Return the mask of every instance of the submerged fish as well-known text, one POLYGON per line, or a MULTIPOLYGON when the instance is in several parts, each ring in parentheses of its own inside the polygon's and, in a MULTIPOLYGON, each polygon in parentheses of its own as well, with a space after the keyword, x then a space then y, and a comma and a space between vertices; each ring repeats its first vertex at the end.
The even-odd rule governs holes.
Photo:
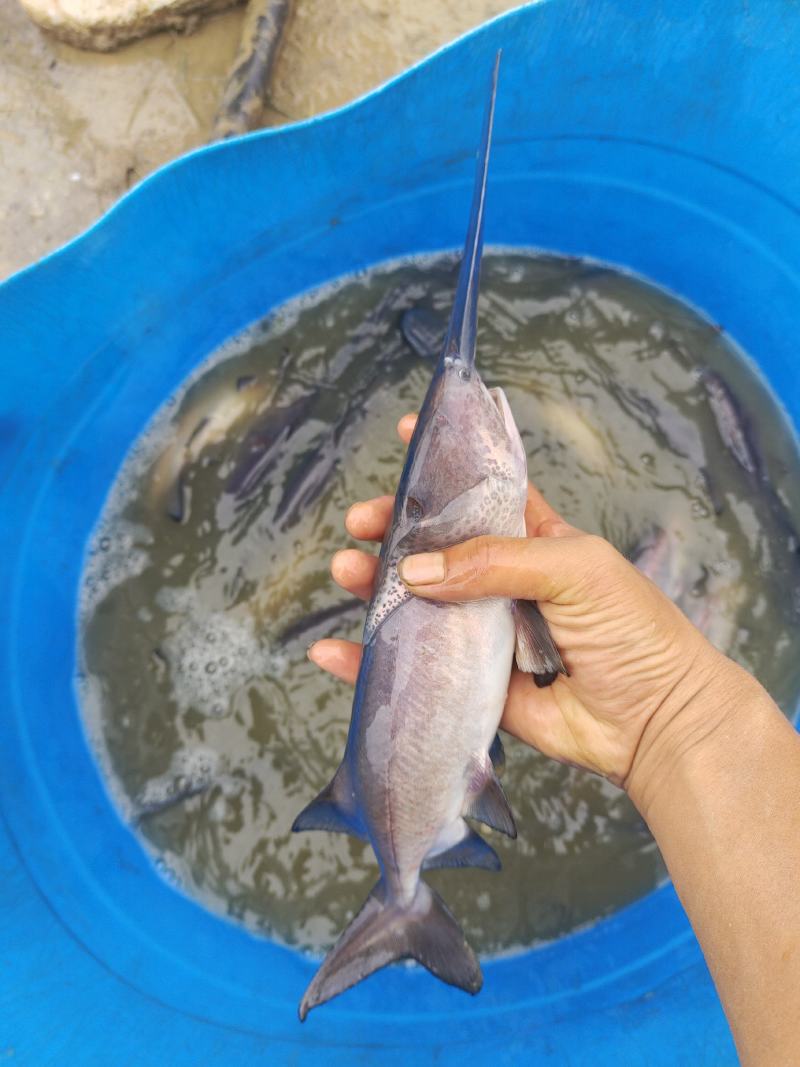
POLYGON ((706 568, 696 568, 693 577, 683 540, 674 528, 653 527, 638 543, 630 555, 631 562, 679 607, 694 625, 721 651, 729 652, 735 633, 736 615, 740 592, 735 582, 715 580, 706 568))
POLYGON ((344 758, 331 783, 295 820, 294 830, 326 829, 362 836, 371 843, 380 867, 380 878, 363 907, 325 959, 301 1001, 300 1017, 395 960, 412 957, 444 981, 476 994, 483 982, 479 964, 457 921, 440 898, 420 877, 425 868, 453 866, 500 867, 498 856, 464 819, 473 818, 514 837, 514 820, 492 764, 491 750, 506 698, 516 642, 518 664, 547 684, 564 668, 538 606, 497 598, 457 605, 411 597, 397 574, 397 562, 409 553, 439 549, 480 534, 523 535, 527 482, 526 456, 504 392, 485 388, 475 368, 477 305, 486 180, 497 75, 496 62, 481 147, 471 217, 452 316, 445 344, 425 399, 407 455, 364 632, 364 649, 344 758))
POLYGON ((673 540, 666 530, 660 527, 652 527, 635 545, 629 554, 629 559, 639 571, 647 577, 675 602, 684 590, 684 581, 678 561, 678 555, 673 549, 673 540))
POLYGON ((228 381, 223 380, 209 398, 204 398, 201 406, 190 402, 179 418, 174 440, 158 459, 153 472, 153 490, 169 517, 179 523, 186 520, 191 495, 186 478, 187 472, 206 448, 224 440, 240 420, 249 412, 255 409, 264 396, 266 386, 258 383, 253 376, 238 378, 234 389, 228 381))
MULTIPOLYGON (((402 349, 388 343, 380 359, 362 368, 357 381, 344 386, 337 377, 332 384, 341 392, 347 392, 346 406, 334 423, 325 428, 308 450, 297 458, 287 475, 273 517, 274 522, 284 531, 295 525, 329 485, 331 477, 339 463, 345 441, 355 433, 359 425, 367 416, 371 399, 376 391, 402 372, 404 365, 402 349)), ((397 290, 389 290, 371 311, 354 335, 339 351, 334 362, 348 364, 382 327, 389 310, 398 297, 397 290)), ((427 358, 435 358, 440 350, 441 343, 435 353, 427 352, 427 358)), ((402 318, 416 309, 409 309, 402 318)))
POLYGON ((285 480, 280 498, 274 512, 273 521, 284 531, 297 524, 313 504, 330 484, 330 480, 339 462, 338 441, 336 434, 330 434, 323 439, 321 446, 310 449, 299 457, 293 465, 285 480))
POLYGON ((649 433, 659 436, 670 451, 689 460, 696 468, 715 513, 720 514, 725 506, 709 469, 702 435, 696 423, 685 416, 678 409, 669 406, 659 407, 651 397, 621 382, 610 382, 609 386, 623 410, 649 433))
POLYGON ((764 461, 756 445, 750 422, 733 392, 721 376, 706 368, 700 375, 721 440, 735 460, 757 485, 761 496, 757 506, 770 512, 785 539, 787 558, 779 562, 773 561, 772 568, 780 569, 796 590, 795 599, 800 605, 800 587, 797 567, 800 538, 784 498, 770 481, 764 461))
POLYGON ((287 405, 272 407, 260 417, 246 436, 235 466, 226 483, 225 489, 238 500, 250 496, 272 470, 281 458, 285 445, 302 424, 307 421, 318 398, 316 390, 310 390, 287 405))
POLYGON ((360 422, 366 417, 372 396, 391 376, 402 372, 404 354, 399 345, 387 345, 380 359, 364 367, 356 380, 352 380, 351 363, 363 348, 373 343, 376 331, 383 330, 388 311, 399 295, 397 290, 390 290, 381 299, 331 361, 333 371, 329 381, 306 384, 306 391, 289 404, 272 408, 262 417, 247 435, 239 452, 234 469, 226 483, 226 492, 231 494, 237 506, 246 506, 285 457, 290 439, 296 438, 312 419, 322 394, 346 398, 344 409, 334 421, 324 420, 311 440, 306 438, 285 476, 272 515, 272 521, 283 532, 296 525, 326 488, 339 461, 344 439, 355 432, 360 422))
POLYGON ((762 466, 759 455, 752 441, 747 423, 738 402, 729 387, 718 374, 705 368, 700 375, 721 440, 742 469, 754 478, 762 477, 762 466))
POLYGON ((327 632, 332 622, 338 623, 341 619, 361 611, 363 606, 362 601, 356 598, 349 599, 326 608, 307 614, 288 626, 280 633, 278 640, 281 645, 286 644, 301 637, 307 638, 312 634, 316 635, 327 632))
POLYGON ((404 339, 415 353, 420 357, 426 359, 436 359, 440 353, 447 329, 447 322, 436 312, 423 307, 413 307, 406 310, 401 317, 400 328, 404 339))

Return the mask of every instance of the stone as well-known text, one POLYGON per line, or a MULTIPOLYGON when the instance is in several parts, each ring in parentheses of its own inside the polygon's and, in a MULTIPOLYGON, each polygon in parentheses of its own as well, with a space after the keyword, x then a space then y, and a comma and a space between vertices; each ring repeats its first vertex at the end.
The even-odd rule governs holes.
POLYGON ((111 51, 124 44, 158 31, 167 29, 184 33, 191 33, 205 17, 233 6, 241 0, 20 0, 21 5, 32 20, 59 39, 79 48, 97 51, 111 51))

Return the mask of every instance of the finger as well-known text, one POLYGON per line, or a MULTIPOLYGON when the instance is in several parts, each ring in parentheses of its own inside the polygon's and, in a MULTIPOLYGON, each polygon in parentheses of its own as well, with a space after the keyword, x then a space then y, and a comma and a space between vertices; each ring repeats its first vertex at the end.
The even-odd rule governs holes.
POLYGON ((323 639, 311 645, 307 654, 309 659, 317 666, 349 684, 355 684, 358 673, 361 657, 362 647, 359 643, 338 639, 323 639))
POLYGON ((571 529, 566 522, 560 515, 546 500, 536 487, 529 481, 525 513, 526 530, 529 537, 540 536, 547 529, 547 536, 558 536, 550 531, 554 527, 563 525, 567 530, 571 529))
POLYGON ((598 735, 602 737, 603 729, 601 722, 595 722, 588 716, 581 701, 573 692, 568 679, 558 678, 550 688, 543 690, 536 687, 530 675, 514 670, 510 682, 508 696, 501 723, 502 728, 558 762, 613 779, 613 772, 599 754, 604 746, 602 741, 598 749, 598 735))
POLYGON ((410 413, 403 416, 399 421, 397 427, 398 434, 403 442, 407 445, 410 441, 417 422, 417 413, 410 413))
POLYGON ((362 599, 367 600, 371 598, 379 561, 376 557, 354 549, 345 549, 336 553, 331 562, 331 573, 334 580, 341 588, 362 599))
POLYGON ((567 604, 575 599, 577 592, 585 586, 588 578, 626 562, 609 543, 599 537, 573 532, 559 537, 513 538, 479 537, 440 552, 406 556, 398 565, 398 574, 409 589, 416 595, 444 601, 464 601, 498 596, 567 604))
POLYGON ((524 742, 535 747, 544 754, 549 756, 570 750, 570 739, 564 736, 564 722, 555 697, 555 686, 563 681, 558 678, 553 685, 545 689, 537 688, 528 674, 524 674, 515 668, 510 679, 508 694, 501 722, 502 728, 524 742))
POLYGON ((394 502, 394 497, 388 495, 353 504, 349 509, 345 518, 345 528, 349 534, 359 540, 381 541, 391 521, 394 502))

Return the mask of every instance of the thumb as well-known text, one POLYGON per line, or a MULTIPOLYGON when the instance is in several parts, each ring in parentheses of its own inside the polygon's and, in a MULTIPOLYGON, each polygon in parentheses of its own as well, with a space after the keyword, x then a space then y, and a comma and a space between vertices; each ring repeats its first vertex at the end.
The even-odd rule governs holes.
POLYGON ((497 596, 556 603, 573 602, 576 592, 592 574, 608 567, 617 553, 610 544, 601 538, 583 533, 559 521, 550 528, 550 535, 531 538, 503 538, 482 536, 441 551, 407 556, 398 563, 398 574, 410 591, 419 596, 444 601, 465 601, 497 596))

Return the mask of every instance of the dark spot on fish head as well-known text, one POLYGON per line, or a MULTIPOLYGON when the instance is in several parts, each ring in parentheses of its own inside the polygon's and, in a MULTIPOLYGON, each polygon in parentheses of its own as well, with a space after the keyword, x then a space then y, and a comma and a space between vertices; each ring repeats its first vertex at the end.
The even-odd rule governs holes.
POLYGON ((424 516, 424 507, 414 496, 408 496, 406 500, 405 510, 407 518, 412 522, 416 523, 422 520, 424 516))

